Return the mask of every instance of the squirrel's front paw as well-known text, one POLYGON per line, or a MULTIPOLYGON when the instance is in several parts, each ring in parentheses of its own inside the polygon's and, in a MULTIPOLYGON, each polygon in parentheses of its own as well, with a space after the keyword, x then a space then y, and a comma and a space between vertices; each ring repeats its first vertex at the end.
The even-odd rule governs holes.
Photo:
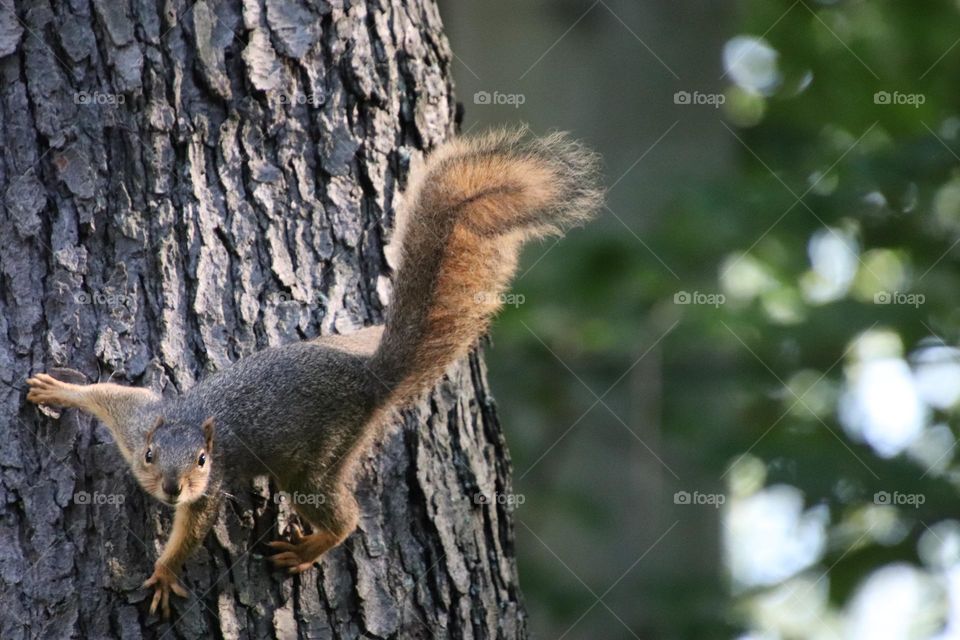
POLYGON ((71 384, 60 381, 45 373, 39 373, 25 381, 30 387, 27 397, 27 400, 34 403, 61 406, 67 406, 70 402, 71 384))
POLYGON ((155 590, 152 602, 149 610, 151 615, 156 613, 159 604, 165 620, 170 617, 169 596, 171 591, 177 595, 184 597, 188 596, 187 590, 179 582, 177 574, 159 561, 155 565, 155 569, 152 575, 143 583, 143 587, 153 587, 155 590))

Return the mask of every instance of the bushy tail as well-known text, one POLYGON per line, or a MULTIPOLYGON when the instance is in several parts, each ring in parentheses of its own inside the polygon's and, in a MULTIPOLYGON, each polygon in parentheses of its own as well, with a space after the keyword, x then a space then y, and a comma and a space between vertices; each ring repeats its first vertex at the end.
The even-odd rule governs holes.
POLYGON ((382 339, 370 362, 371 370, 392 400, 406 400, 433 385, 449 364, 465 354, 486 328, 489 321, 501 305, 502 296, 516 268, 519 249, 525 240, 558 233, 591 217, 601 202, 597 156, 560 132, 538 139, 521 130, 494 132, 478 137, 456 139, 434 150, 420 169, 413 172, 391 245, 399 248, 399 266, 382 339))

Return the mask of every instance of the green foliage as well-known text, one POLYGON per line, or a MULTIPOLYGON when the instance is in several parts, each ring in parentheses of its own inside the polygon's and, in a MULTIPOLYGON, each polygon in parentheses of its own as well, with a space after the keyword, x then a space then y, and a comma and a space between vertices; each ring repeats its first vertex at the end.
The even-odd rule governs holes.
MULTIPOLYGON (((508 310, 495 332, 498 376, 522 364, 530 377, 515 381, 559 424, 570 424, 594 398, 564 372, 538 340, 550 345, 598 394, 626 368, 675 322, 679 323, 661 342, 664 431, 668 448, 709 477, 718 478, 746 452, 764 465, 763 485, 789 484, 802 490, 807 508, 822 504, 829 514, 826 547, 805 571, 828 584, 830 600, 821 613, 833 629, 866 579, 877 568, 899 562, 922 566, 917 545, 929 526, 957 516, 957 465, 931 471, 930 461, 902 452, 886 458, 846 429, 838 406, 858 366, 856 341, 866 332, 887 331, 899 337, 906 358, 928 340, 955 347, 960 339, 960 170, 960 101, 956 80, 960 67, 956 25, 960 14, 956 2, 835 2, 750 0, 745 2, 735 34, 762 36, 777 53, 782 82, 770 95, 753 94, 729 82, 724 114, 734 139, 736 170, 719 182, 696 184, 673 200, 661 223, 640 235, 677 277, 672 276, 618 226, 574 236, 550 259, 550 269, 533 269, 515 288, 537 303, 508 310), (823 233, 847 239, 856 249, 855 276, 832 300, 816 300, 810 240, 823 233), (919 509, 876 505, 873 494, 884 491, 925 496, 919 509), (724 305, 674 304, 677 291, 725 294, 724 305), (919 304, 878 304, 875 296, 884 292, 923 296, 919 304), (862 522, 893 511, 889 535, 873 532, 862 522), (885 104, 882 95, 913 96, 913 104, 885 104), (534 340, 525 325, 539 327, 534 340)), ((740 607, 726 607, 716 599, 693 616, 663 626, 670 637, 690 636, 705 618, 732 620, 746 628, 759 625, 753 603, 764 587, 734 593, 740 607)), ((518 470, 534 464, 545 440, 535 435, 526 446, 514 447, 518 470)), ((924 429, 942 422, 955 434, 958 425, 955 407, 931 409, 924 429)), ((673 575, 656 598, 685 598, 673 575)), ((585 509, 584 519, 596 519, 596 509, 585 509)))

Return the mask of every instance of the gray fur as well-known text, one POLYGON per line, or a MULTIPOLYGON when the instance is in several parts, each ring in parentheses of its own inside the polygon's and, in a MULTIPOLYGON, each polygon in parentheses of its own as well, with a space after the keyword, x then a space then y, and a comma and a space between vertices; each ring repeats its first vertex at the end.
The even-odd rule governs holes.
POLYGON ((430 387, 450 363, 462 356, 482 333, 499 304, 477 300, 478 295, 497 295, 508 285, 523 240, 558 232, 593 215, 602 195, 597 185, 597 157, 561 133, 534 139, 524 129, 494 133, 441 146, 420 171, 412 175, 396 233, 401 262, 385 327, 366 328, 353 336, 336 336, 262 350, 211 376, 175 400, 160 402, 152 393, 110 385, 76 386, 37 381, 36 400, 52 399, 93 412, 111 428, 138 481, 154 496, 177 505, 184 533, 177 549, 166 548, 162 559, 178 563, 206 533, 213 522, 224 488, 259 474, 272 475, 282 490, 323 496, 307 505, 296 505, 300 514, 336 544, 356 527, 357 509, 350 487, 356 456, 376 434, 385 414, 430 387), (162 489, 183 480, 194 489, 175 499, 162 489), (214 427, 211 442, 202 425, 211 418, 214 427))

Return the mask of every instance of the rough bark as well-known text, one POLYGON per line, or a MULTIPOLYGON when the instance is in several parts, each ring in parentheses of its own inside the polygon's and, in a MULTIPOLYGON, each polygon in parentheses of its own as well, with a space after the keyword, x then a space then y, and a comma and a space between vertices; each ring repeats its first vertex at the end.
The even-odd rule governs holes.
POLYGON ((172 514, 140 491, 103 426, 73 411, 48 416, 25 402, 25 377, 58 365, 78 370, 91 380, 111 379, 174 393, 232 361, 264 347, 328 333, 344 333, 382 319, 390 274, 382 249, 411 156, 447 137, 456 127, 448 45, 432 0, 370 0, 363 2, 288 0, 0 0, 0 544, 0 637, 333 638, 524 637, 508 505, 488 498, 509 492, 509 461, 478 356, 456 365, 423 405, 407 412, 363 463, 357 491, 362 514, 359 530, 315 568, 294 579, 273 571, 263 557, 290 515, 266 479, 233 489, 213 533, 185 567, 189 599, 176 599, 172 626, 147 614, 148 592, 141 587, 168 532, 172 514))

